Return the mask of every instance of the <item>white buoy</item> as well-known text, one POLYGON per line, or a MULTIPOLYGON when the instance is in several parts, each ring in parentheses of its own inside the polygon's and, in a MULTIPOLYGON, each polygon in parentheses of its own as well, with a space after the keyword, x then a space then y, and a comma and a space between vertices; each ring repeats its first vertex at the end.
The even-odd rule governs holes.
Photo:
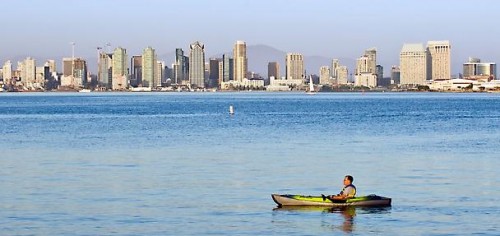
POLYGON ((229 107, 229 114, 233 115, 234 113, 234 108, 231 104, 229 107))

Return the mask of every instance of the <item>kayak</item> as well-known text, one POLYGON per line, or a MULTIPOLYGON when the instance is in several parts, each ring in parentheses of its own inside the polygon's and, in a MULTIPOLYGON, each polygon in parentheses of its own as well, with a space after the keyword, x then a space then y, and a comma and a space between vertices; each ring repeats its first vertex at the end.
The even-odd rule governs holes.
POLYGON ((359 206, 378 207, 387 206, 391 206, 391 198, 384 197, 375 195, 371 195, 356 197, 345 200, 334 200, 326 199, 321 196, 315 196, 293 195, 288 194, 284 195, 276 194, 272 194, 272 199, 280 206, 319 206, 336 207, 359 206))

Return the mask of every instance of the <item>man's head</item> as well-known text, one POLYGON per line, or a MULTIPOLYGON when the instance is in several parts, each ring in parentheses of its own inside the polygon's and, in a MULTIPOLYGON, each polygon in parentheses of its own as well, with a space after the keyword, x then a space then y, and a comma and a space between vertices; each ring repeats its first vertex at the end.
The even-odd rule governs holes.
POLYGON ((353 180, 353 177, 349 175, 346 175, 344 179, 344 185, 348 185, 352 184, 353 180))

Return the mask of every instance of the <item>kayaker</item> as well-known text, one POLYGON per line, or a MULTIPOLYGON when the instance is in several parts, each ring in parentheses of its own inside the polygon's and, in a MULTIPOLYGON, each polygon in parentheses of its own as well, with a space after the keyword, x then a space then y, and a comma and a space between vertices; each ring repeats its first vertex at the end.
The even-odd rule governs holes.
POLYGON ((344 178, 343 182, 344 186, 342 190, 339 194, 335 195, 331 195, 327 196, 322 195, 324 199, 329 198, 327 199, 334 200, 343 200, 355 197, 356 191, 356 187, 352 184, 353 180, 353 177, 349 175, 346 175, 344 178))

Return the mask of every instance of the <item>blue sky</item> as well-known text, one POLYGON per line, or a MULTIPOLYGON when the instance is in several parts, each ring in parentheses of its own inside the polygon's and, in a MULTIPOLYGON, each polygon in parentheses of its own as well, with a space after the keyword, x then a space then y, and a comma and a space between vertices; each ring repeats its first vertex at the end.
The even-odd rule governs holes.
POLYGON ((20 56, 30 55, 41 61, 55 57, 72 55, 69 42, 76 42, 76 56, 95 57, 97 47, 110 42, 113 48, 119 46, 125 47, 130 55, 139 53, 147 46, 153 46, 161 56, 179 47, 187 50, 190 43, 198 40, 204 43, 208 56, 232 50, 235 40, 245 40, 248 45, 263 44, 285 51, 335 58, 358 58, 366 48, 378 47, 378 63, 387 68, 394 64, 399 64, 399 52, 404 43, 426 42, 430 40, 450 40, 452 45, 452 73, 459 72, 461 63, 465 62, 469 56, 479 57, 486 61, 500 62, 500 50, 498 46, 500 1, 496 0, 355 0, 348 1, 324 0, 186 0, 179 1, 165 0, 3 0, 0 12, 3 34, 0 46, 0 61, 20 56))

